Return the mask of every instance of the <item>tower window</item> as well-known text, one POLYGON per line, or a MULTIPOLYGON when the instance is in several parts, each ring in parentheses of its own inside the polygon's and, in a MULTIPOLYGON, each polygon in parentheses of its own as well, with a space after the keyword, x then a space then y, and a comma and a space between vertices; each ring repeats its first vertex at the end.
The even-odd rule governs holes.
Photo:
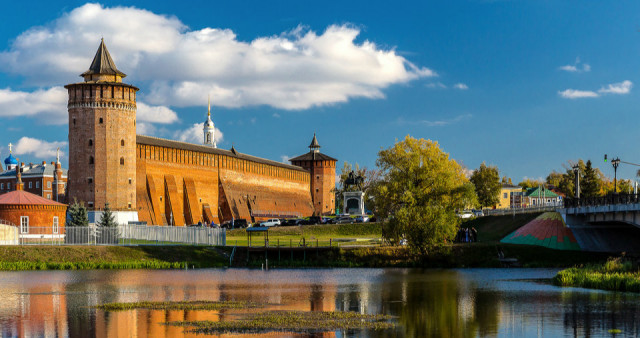
POLYGON ((121 140, 121 146, 124 146, 125 144, 124 140, 121 140))
POLYGON ((120 159, 120 165, 124 165, 124 159, 122 156, 120 159))
POLYGON ((103 122, 103 118, 99 118, 99 123, 102 124, 103 122))
POLYGON ((94 164, 94 159, 91 155, 89 159, 89 164, 94 164))
POLYGON ((92 139, 89 139, 88 144, 90 146, 94 145, 93 144, 93 143, 92 139))
POLYGON ((132 184, 132 180, 130 177, 128 180, 129 184, 132 184))
POLYGON ((87 180, 89 184, 93 183, 93 180, 90 176, 87 180))
POLYGON ((77 119, 73 118, 73 125, 76 125, 76 120, 77 119))

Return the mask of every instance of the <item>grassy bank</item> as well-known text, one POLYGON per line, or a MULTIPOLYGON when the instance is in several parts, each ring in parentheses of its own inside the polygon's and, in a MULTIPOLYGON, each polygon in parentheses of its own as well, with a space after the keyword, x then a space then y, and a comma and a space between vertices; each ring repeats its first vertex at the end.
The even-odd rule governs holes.
MULTIPOLYGON (((422 256, 413 254, 407 247, 385 247, 335 248, 318 251, 314 248, 310 248, 303 252, 299 250, 292 253, 284 249, 279 252, 275 249, 270 249, 267 254, 270 267, 406 267, 439 268, 492 267, 501 267, 502 263, 498 259, 498 247, 504 252, 505 257, 516 258, 522 267, 566 267, 593 262, 605 262, 607 254, 569 251, 560 251, 540 247, 520 245, 503 245, 495 243, 476 243, 445 245, 432 248, 427 255, 422 256)), ((246 249, 239 249, 236 253, 237 257, 236 262, 252 267, 261 267, 265 262, 265 252, 251 252, 247 261, 246 249)))
POLYGON ((57 269, 63 270, 72 269, 160 269, 192 267, 222 267, 228 265, 227 249, 223 249, 197 246, 143 246, 129 247, 107 246, 1 246, 0 251, 0 270, 34 270, 57 269))
POLYGON ((540 215, 542 213, 530 213, 524 214, 498 216, 486 216, 468 220, 462 223, 462 227, 469 228, 474 227, 478 232, 478 242, 484 242, 499 241, 503 238, 524 225, 528 223, 540 215))
MULTIPOLYGON (((368 241, 378 241, 382 236, 382 228, 380 223, 364 223, 360 224, 332 224, 320 225, 286 226, 274 227, 269 229, 269 242, 271 246, 275 246, 279 243, 282 246, 299 246, 303 242, 314 245, 317 243, 321 246, 328 246, 330 241, 332 245, 336 246, 348 244, 353 244, 353 240, 368 241)), ((235 229, 227 232, 227 245, 248 246, 246 229, 235 229)), ((264 237, 261 235, 254 235, 252 239, 252 246, 259 246, 264 245, 264 237)))
POLYGON ((640 271, 638 266, 629 261, 625 261, 620 258, 613 258, 602 264, 590 264, 585 266, 566 269, 559 272, 553 279, 554 284, 561 286, 571 286, 598 289, 616 291, 640 292, 640 271))

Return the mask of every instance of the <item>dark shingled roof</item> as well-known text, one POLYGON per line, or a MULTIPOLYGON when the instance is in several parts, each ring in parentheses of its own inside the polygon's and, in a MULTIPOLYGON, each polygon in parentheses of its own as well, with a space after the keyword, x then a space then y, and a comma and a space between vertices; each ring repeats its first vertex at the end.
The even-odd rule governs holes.
POLYGON ((317 140, 315 132, 311 143, 309 147, 310 148, 320 148, 320 146, 317 140))
POLYGON ((299 166, 290 165, 275 161, 244 154, 240 153, 233 147, 234 152, 227 150, 217 148, 213 148, 209 146, 195 144, 171 140, 148 136, 136 135, 136 142, 139 144, 164 147, 185 150, 194 151, 203 153, 223 155, 236 158, 279 167, 300 171, 308 172, 299 166))
POLYGON ((102 39, 99 47, 94 58, 89 70, 88 70, 81 74, 81 76, 85 76, 90 75, 97 74, 118 75, 122 77, 127 76, 123 72, 119 71, 116 66, 108 51, 103 39, 102 39))
POLYGON ((327 155, 323 154, 319 152, 314 152, 312 151, 305 154, 296 157, 288 160, 292 162, 297 161, 304 161, 323 160, 332 161, 336 161, 338 160, 327 155))

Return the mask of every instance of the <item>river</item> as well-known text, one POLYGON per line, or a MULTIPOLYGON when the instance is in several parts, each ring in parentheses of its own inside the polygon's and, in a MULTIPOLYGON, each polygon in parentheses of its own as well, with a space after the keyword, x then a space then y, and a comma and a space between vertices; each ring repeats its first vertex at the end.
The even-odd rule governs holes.
MULTIPOLYGON (((623 337, 640 335, 640 295, 571 288, 558 288, 544 281, 557 273, 552 269, 452 269, 433 270, 411 269, 282 269, 266 271, 243 269, 203 269, 199 270, 117 270, 0 272, 0 324, 3 337, 23 336, 50 337, 197 337, 181 328, 161 324, 168 321, 191 320, 223 320, 232 318, 245 310, 197 311, 135 310, 120 312, 105 312, 92 306, 109 302, 200 300, 237 300, 269 303, 268 309, 292 309, 306 311, 351 311, 389 314, 397 317, 397 328, 385 331, 357 330, 317 333, 312 336, 331 337, 462 337, 492 336, 506 337, 613 336, 617 329, 623 337)), ((265 333, 257 336, 306 336, 294 333, 265 333)))

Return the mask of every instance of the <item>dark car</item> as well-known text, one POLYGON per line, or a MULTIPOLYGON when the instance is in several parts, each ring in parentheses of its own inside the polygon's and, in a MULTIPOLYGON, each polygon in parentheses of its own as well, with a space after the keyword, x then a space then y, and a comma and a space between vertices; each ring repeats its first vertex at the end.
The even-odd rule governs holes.
POLYGON ((227 221, 221 224, 220 227, 223 228, 229 229, 246 228, 248 227, 248 223, 246 219, 234 219, 236 220, 227 221))
POLYGON ((342 216, 334 219, 335 224, 341 224, 350 223, 354 223, 355 220, 349 216, 342 216))
POLYGON ((310 216, 308 220, 308 224, 312 225, 317 224, 322 224, 322 217, 318 216, 310 216))

